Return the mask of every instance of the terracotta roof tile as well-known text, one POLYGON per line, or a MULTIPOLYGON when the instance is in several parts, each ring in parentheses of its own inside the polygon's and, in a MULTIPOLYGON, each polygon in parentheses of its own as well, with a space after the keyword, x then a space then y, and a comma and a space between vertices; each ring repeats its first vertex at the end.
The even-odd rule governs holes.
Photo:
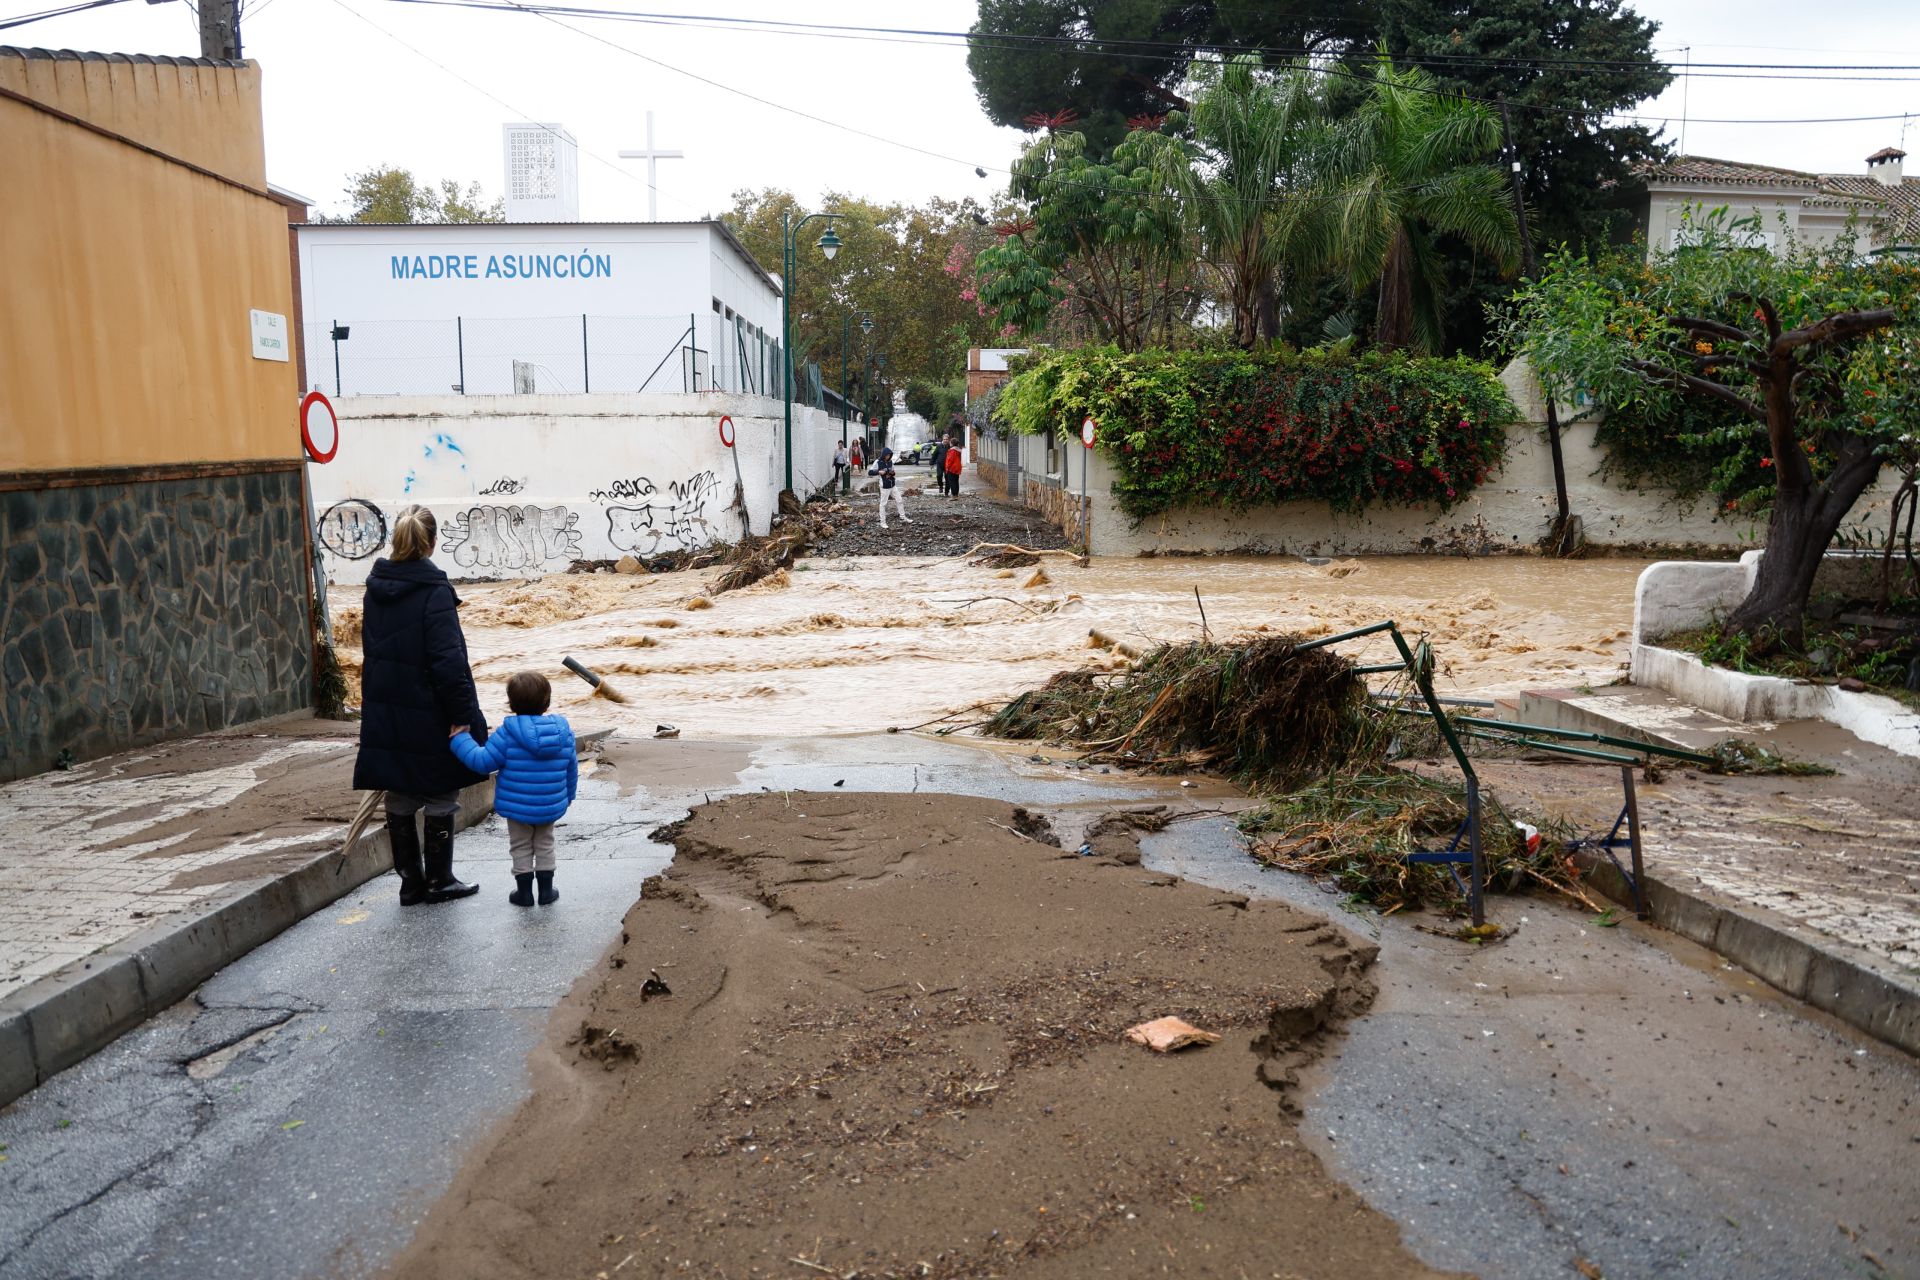
POLYGON ((1819 184, 1817 174, 1777 167, 1723 160, 1710 157, 1681 155, 1665 162, 1643 165, 1640 171, 1645 178, 1675 181, 1814 188, 1819 184))
POLYGON ((1869 175, 1859 174, 1820 174, 1823 191, 1830 196, 1869 201, 1886 209, 1893 224, 1896 239, 1908 244, 1920 238, 1920 178, 1905 178, 1898 186, 1890 186, 1869 175))

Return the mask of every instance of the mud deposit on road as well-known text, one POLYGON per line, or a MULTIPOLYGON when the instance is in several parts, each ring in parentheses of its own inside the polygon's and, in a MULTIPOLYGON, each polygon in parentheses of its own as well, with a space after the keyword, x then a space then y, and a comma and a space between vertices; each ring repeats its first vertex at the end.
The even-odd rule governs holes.
POLYGON ((701 807, 675 831, 676 861, 626 917, 623 940, 556 1016, 546 1051, 535 1057, 534 1096, 434 1209, 395 1271, 401 1276, 796 1275, 951 1277, 1124 1275, 1358 1277, 1432 1276, 1401 1247, 1395 1227, 1331 1177, 1298 1142, 1289 1083, 1337 1023, 1371 998, 1370 952, 1311 916, 1021 837, 1012 805, 954 796, 771 792, 701 807), (1219 1045, 1163 1057, 1122 1041, 1127 1026, 1169 1013, 1224 1035, 1219 1045), (644 1000, 642 986, 656 969, 673 995, 644 1000))

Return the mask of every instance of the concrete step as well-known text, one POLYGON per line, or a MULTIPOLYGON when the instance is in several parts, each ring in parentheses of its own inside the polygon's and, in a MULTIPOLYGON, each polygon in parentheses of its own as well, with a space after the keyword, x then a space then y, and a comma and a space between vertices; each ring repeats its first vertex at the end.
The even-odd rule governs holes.
POLYGON ((1623 685, 1588 691, 1561 689, 1533 689, 1499 699, 1491 717, 1550 728, 1612 735, 1652 744, 1705 752, 1726 737, 1752 737, 1774 729, 1771 723, 1739 723, 1693 706, 1660 690, 1623 685))

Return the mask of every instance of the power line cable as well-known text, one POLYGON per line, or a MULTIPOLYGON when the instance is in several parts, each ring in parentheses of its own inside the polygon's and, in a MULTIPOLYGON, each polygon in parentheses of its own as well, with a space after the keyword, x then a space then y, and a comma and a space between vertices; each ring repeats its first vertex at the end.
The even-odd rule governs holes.
MULTIPOLYGON (((401 0, 399 2, 499 10, 517 9, 544 15, 615 20, 646 24, 729 30, 758 30, 766 33, 931 44, 965 44, 1007 49, 1028 45, 1069 46, 1097 56, 1136 57, 1149 60, 1187 62, 1195 57, 1177 42, 1009 32, 955 31, 929 28, 885 27, 727 16, 652 12, 550 3, 520 4, 512 0, 401 0)), ((1431 67, 1476 66, 1549 70, 1571 68, 1642 70, 1649 64, 1639 60, 1566 57, 1509 58, 1494 55, 1408 52, 1401 55, 1431 67)), ((1832 72, 1920 72, 1920 64, 1726 63, 1691 62, 1683 65, 1655 64, 1672 75, 1703 75, 1710 71, 1735 70, 1805 73, 1832 72)), ((1225 56, 1244 54, 1288 58, 1324 56, 1324 49, 1203 43, 1204 51, 1225 56)), ((1882 77, 1817 75, 1741 76, 1708 77, 1744 79, 1795 78, 1846 80, 1913 77, 1882 77)))
POLYGON ((84 0, 84 2, 0 20, 0 30, 13 28, 44 20, 63 16, 125 2, 125 0, 84 0))
MULTIPOLYGON (((711 23, 686 15, 635 15, 628 11, 496 0, 393 0, 400 3, 501 12, 516 12, 536 16, 660 67, 765 105, 877 141, 962 165, 969 162, 832 121, 698 75, 562 20, 559 14, 582 18, 637 22, 641 24, 715 29, 711 23)), ((1906 118, 1911 112, 1845 117, 1805 118, 1692 118, 1692 123, 1769 126, 1881 122, 1906 118)), ((1514 101, 1511 107, 1577 118, 1596 116, 1621 121, 1666 124, 1672 115, 1639 114, 1609 109, 1573 109, 1552 104, 1514 101)), ((1410 91, 1497 106, 1496 100, 1460 93, 1443 87, 1410 85, 1410 91)), ((1309 66, 1311 73, 1369 83, 1372 77, 1340 66, 1309 66)), ((797 24, 795 29, 781 34, 811 34, 806 28, 827 24, 797 24)), ((771 20, 726 19, 730 22, 762 24, 771 20)), ((1179 61, 1215 61, 1203 58, 1183 58, 1179 61)), ((884 42, 903 42, 875 36, 884 42)), ((920 45, 929 41, 903 41, 920 45)))

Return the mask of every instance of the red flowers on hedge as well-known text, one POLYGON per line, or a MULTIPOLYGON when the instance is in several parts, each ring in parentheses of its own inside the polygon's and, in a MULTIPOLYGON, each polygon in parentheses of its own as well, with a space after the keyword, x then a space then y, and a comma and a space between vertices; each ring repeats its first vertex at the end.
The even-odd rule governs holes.
POLYGON ((1359 511, 1377 503, 1447 507, 1483 481, 1502 459, 1508 423, 1518 416, 1492 369, 1478 362, 1378 355, 1198 353, 1122 355, 1104 355, 1077 387, 1126 387, 1125 393, 1082 395, 1058 420, 1078 422, 1085 412, 1095 413, 1118 447, 1108 453, 1119 471, 1114 494, 1129 513, 1140 517, 1183 506, 1245 508, 1292 501, 1324 501, 1338 511, 1359 511), (1113 362, 1142 364, 1131 378, 1113 362))

